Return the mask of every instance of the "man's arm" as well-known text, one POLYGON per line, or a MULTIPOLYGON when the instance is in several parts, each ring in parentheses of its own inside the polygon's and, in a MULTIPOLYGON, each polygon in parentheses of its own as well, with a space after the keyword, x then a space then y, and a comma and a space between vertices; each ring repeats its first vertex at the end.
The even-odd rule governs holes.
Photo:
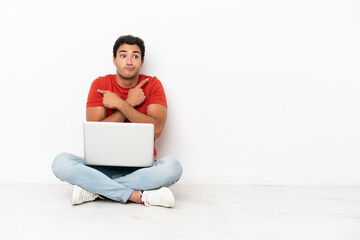
MULTIPOLYGON (((124 122, 126 118, 123 113, 118 110, 111 115, 107 117, 107 112, 105 107, 99 106, 95 107, 88 107, 86 110, 86 117, 87 121, 111 122, 124 122)), ((141 82, 134 88, 129 90, 128 95, 126 100, 125 100, 130 106, 135 107, 141 104, 145 101, 145 95, 142 88, 148 81, 147 77, 146 79, 141 82)))
POLYGON ((95 107, 90 107, 86 108, 86 120, 89 121, 108 122, 124 122, 126 118, 125 117, 120 111, 117 111, 112 114, 113 115, 107 116, 107 112, 105 107, 99 106, 95 107))
POLYGON ((128 119, 130 122, 137 123, 150 123, 154 124, 154 132, 155 138, 158 138, 161 134, 163 130, 166 121, 167 115, 167 109, 165 106, 158 104, 150 104, 147 108, 147 114, 144 114, 138 111, 130 104, 126 101, 122 99, 116 94, 110 91, 104 90, 99 90, 97 91, 103 94, 103 105, 109 108, 116 109, 122 113, 124 117, 128 119))
POLYGON ((144 114, 138 111, 132 107, 127 103, 124 101, 122 101, 118 108, 126 117, 130 122, 139 123, 153 123, 154 125, 154 134, 155 138, 159 138, 164 128, 167 116, 167 109, 165 106, 158 104, 152 104, 147 107, 147 114, 144 114))

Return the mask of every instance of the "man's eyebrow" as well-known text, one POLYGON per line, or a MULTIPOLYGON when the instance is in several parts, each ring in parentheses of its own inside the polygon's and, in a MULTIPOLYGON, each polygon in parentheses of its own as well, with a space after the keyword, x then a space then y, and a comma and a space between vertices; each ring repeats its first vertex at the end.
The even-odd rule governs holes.
MULTIPOLYGON (((122 52, 128 53, 127 52, 126 50, 125 50, 120 50, 119 53, 122 52)), ((138 51, 132 51, 132 53, 136 53, 140 54, 140 52, 138 51)))

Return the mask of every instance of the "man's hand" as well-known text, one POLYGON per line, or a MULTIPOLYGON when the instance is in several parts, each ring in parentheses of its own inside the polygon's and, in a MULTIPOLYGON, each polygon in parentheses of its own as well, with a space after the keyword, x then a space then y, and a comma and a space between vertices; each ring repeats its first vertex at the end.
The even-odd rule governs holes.
POLYGON ((114 109, 118 109, 119 106, 123 100, 115 93, 111 92, 112 91, 98 89, 97 91, 102 94, 103 94, 103 105, 108 108, 114 109))
POLYGON ((135 87, 131 89, 128 91, 128 95, 126 101, 128 103, 133 107, 139 106, 140 105, 145 101, 146 97, 142 88, 148 81, 148 79, 147 78, 142 81, 135 87))

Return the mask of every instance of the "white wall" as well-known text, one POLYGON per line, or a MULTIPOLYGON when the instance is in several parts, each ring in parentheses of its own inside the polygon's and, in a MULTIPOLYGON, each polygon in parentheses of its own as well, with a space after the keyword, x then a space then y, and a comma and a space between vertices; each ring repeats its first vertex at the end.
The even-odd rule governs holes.
POLYGON ((29 1, 0 1, 1 28, 0 37, 1 122, 0 127, 1 155, 0 182, 58 182, 50 168, 53 157, 58 153, 64 151, 82 155, 82 123, 85 119, 85 106, 88 90, 92 81, 99 76, 116 72, 112 62, 112 47, 117 37, 123 34, 131 34, 142 37, 146 44, 146 61, 142 72, 160 78, 166 90, 169 107, 168 122, 162 137, 157 144, 160 156, 171 155, 178 157, 184 168, 182 183, 255 184, 323 184, 327 185, 360 184, 360 115, 359 111, 360 93, 360 2, 356 0, 240 1, 183 1, 29 1))

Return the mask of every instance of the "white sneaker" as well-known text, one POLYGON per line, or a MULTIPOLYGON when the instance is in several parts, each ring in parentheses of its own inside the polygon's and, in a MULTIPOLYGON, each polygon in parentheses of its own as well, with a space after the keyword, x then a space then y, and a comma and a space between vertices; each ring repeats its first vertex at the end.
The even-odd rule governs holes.
POLYGON ((98 198, 99 198, 99 195, 85 190, 80 187, 76 185, 74 185, 72 197, 71 204, 72 202, 72 205, 82 204, 83 203, 93 201, 98 198))
POLYGON ((155 190, 143 191, 141 199, 142 203, 146 206, 154 206, 173 207, 175 204, 175 199, 170 189, 166 187, 162 187, 162 188, 155 190))

